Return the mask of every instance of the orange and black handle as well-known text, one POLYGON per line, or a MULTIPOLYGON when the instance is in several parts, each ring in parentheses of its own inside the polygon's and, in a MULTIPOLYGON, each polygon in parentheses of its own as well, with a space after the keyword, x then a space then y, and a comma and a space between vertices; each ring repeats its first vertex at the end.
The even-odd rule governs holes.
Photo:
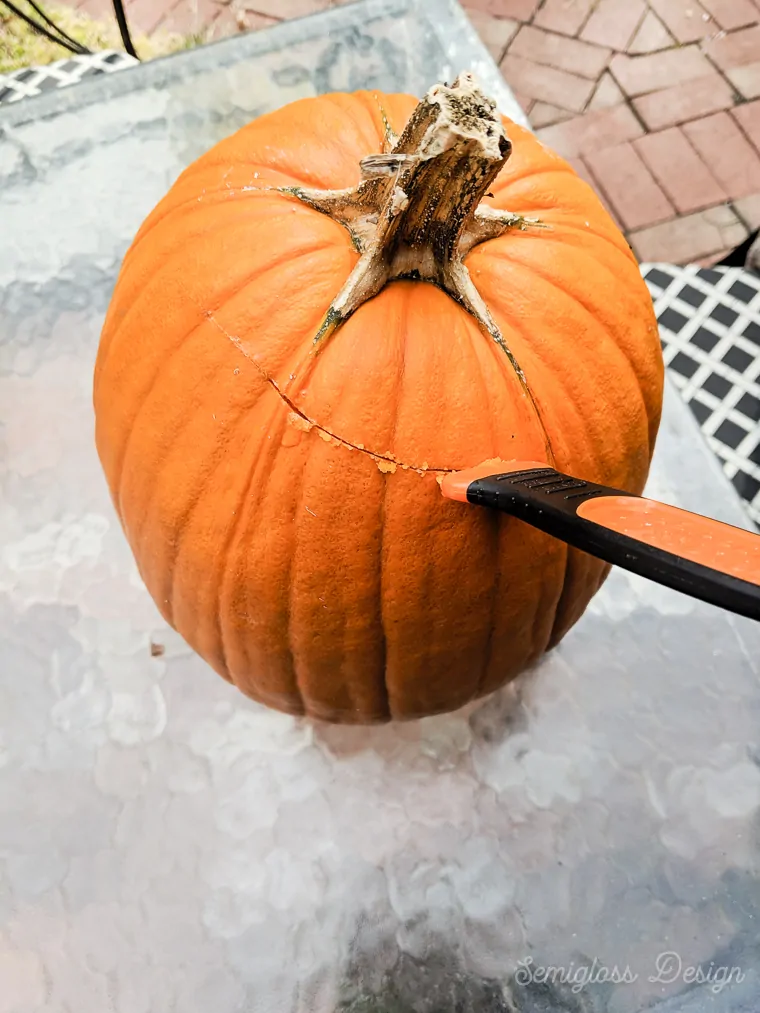
POLYGON ((477 468, 447 475, 442 482, 443 495, 450 499, 490 507, 515 517, 595 557, 732 612, 760 621, 760 535, 666 504, 565 475, 548 466, 531 462, 490 461, 477 468))

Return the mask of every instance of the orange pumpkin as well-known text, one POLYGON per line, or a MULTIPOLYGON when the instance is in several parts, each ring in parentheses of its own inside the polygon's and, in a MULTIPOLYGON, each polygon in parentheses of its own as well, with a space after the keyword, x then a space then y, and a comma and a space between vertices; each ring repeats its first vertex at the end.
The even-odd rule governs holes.
POLYGON ((468 74, 450 86, 436 86, 421 103, 405 95, 335 94, 299 101, 250 123, 189 167, 148 217, 126 255, 104 326, 93 385, 97 445, 114 503, 145 583, 167 621, 220 673, 252 698, 284 711, 340 722, 378 722, 452 710, 503 685, 555 644, 580 616, 607 573, 605 565, 513 519, 443 499, 437 479, 490 458, 544 460, 571 474, 640 494, 645 483, 660 417, 663 369, 654 311, 633 254, 593 192, 564 161, 523 128, 501 118, 468 74))

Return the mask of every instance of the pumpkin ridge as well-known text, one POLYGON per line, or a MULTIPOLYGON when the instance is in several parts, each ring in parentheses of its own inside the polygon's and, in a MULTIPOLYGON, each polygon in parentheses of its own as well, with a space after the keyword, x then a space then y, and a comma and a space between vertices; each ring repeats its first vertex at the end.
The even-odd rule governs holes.
MULTIPOLYGON (((578 238, 593 236, 593 238, 601 241, 625 258, 629 266, 634 263, 638 270, 638 265, 633 254, 624 237, 619 241, 614 234, 612 228, 601 231, 597 230, 591 233, 571 221, 560 219, 551 223, 555 237, 558 241, 567 243, 567 239, 557 235, 555 230, 560 228, 578 238)), ((574 218, 579 217, 577 212, 564 212, 557 208, 558 214, 566 214, 574 218)), ((574 245, 573 249, 580 248, 587 252, 589 248, 582 245, 578 247, 574 245)), ((614 223, 610 217, 610 222, 614 229, 614 223)))
MULTIPOLYGON (((239 207, 239 203, 254 198, 263 199, 257 195, 270 194, 274 197, 282 196, 282 190, 276 185, 263 187, 239 187, 233 190, 222 188, 205 192, 203 204, 207 207, 216 208, 228 204, 234 207, 239 207), (234 194, 235 200, 216 200, 226 194, 234 194)), ((181 214, 196 206, 198 202, 197 197, 191 197, 169 207, 163 214, 150 221, 149 227, 137 234, 125 255, 123 263, 126 264, 131 260, 145 238, 152 235, 154 229, 161 225, 168 224, 170 219, 177 214, 181 214)), ((224 231, 227 227, 227 223, 217 223, 208 232, 224 231)), ((275 208, 280 206, 278 201, 274 204, 275 208)))
MULTIPOLYGON (((233 289, 222 296, 220 304, 215 311, 207 310, 188 293, 178 278, 175 283, 178 289, 187 300, 194 305, 201 315, 200 320, 174 347, 166 351, 165 357, 158 362, 156 371, 137 400, 137 407, 129 422, 129 431, 115 468, 118 483, 134 431, 136 422, 159 381, 164 368, 170 363, 172 357, 179 352, 186 341, 195 336, 198 330, 208 322, 213 323, 245 355, 247 360, 254 363, 265 379, 270 379, 259 363, 244 352, 237 339, 226 331, 216 318, 215 313, 222 309, 233 296, 240 295, 251 282, 259 280, 272 270, 276 270, 283 262, 290 262, 319 251, 325 248, 321 243, 293 253, 283 252, 282 256, 275 261, 268 263, 265 268, 243 279, 233 289)), ((116 331, 104 349, 104 358, 101 364, 101 368, 106 365, 108 352, 112 346, 119 329, 123 327, 131 309, 139 304, 139 299, 132 301, 124 318, 120 321, 116 331)))
MULTIPOLYGON (((308 692, 304 688, 299 677, 299 665, 294 643, 293 628, 294 598, 296 583, 294 579, 295 561, 295 551, 290 551, 289 556, 288 567, 285 579, 288 590, 287 597, 286 639, 290 660, 289 668, 293 675, 294 687, 296 693, 304 714, 308 714, 310 709, 308 702, 308 692)), ((292 543, 295 547, 298 540, 298 506, 304 503, 304 470, 298 474, 298 488, 293 497, 293 514, 291 519, 292 543)))
MULTIPOLYGON (((553 448, 550 434, 544 420, 544 413, 541 407, 540 398, 534 394, 528 375, 524 375, 525 386, 529 392, 531 405, 538 425, 543 435, 547 459, 547 463, 553 466, 556 464, 556 456, 553 448)), ((519 334, 521 338, 525 338, 523 331, 517 326, 514 320, 510 320, 509 326, 515 333, 519 334)), ((494 356, 498 356, 498 348, 492 344, 488 347, 494 356)), ((539 358, 535 348, 531 346, 531 353, 535 358, 539 358)), ((503 363, 502 359, 498 357, 499 363, 503 363)), ((525 344, 530 344, 529 338, 525 344)))
MULTIPOLYGON (((129 424, 129 430, 120 455, 115 466, 116 483, 115 490, 115 496, 117 512, 121 518, 125 515, 123 505, 125 495, 124 482, 127 471, 127 463, 137 427, 137 423, 160 379, 162 371, 171 361, 174 356, 180 353, 187 340, 197 334, 199 328, 194 328, 161 362, 143 398, 138 401, 136 411, 129 424)), ((174 436, 181 434, 183 427, 191 423, 193 417, 188 415, 183 417, 181 426, 174 436)), ((145 506, 144 517, 151 506, 153 497, 151 493, 145 506)), ((155 493, 155 486, 151 492, 155 493)))
MULTIPOLYGON (((238 167, 244 166, 255 171, 266 174, 276 173, 284 177, 288 177, 295 181, 293 185, 310 186, 310 179, 295 172, 285 170, 253 160, 244 159, 237 163, 238 167)), ((195 174, 228 164, 228 157, 216 159, 209 157, 213 154, 214 148, 203 158, 193 165, 189 166, 177 179, 175 186, 194 179, 195 174)), ((226 143, 222 141, 218 145, 222 146, 226 143)))
MULTIPOLYGON (((166 568, 169 573, 170 588, 168 598, 164 602, 170 606, 165 611, 166 617, 171 626, 175 623, 171 604, 175 599, 177 561, 181 551, 181 534, 185 529, 202 499, 204 482, 214 476, 225 460, 224 453, 220 453, 207 470, 203 472, 202 481, 198 482, 197 487, 189 498, 181 514, 177 519, 170 537, 172 549, 166 568)), ((144 526, 150 522, 150 512, 156 492, 155 484, 151 489, 149 498, 142 512, 143 525, 132 529, 130 539, 139 544, 144 536, 144 526)), ((245 407, 241 409, 241 414, 246 411, 245 407)), ((229 671, 227 667, 225 661, 225 669, 229 671)), ((222 653, 224 661, 223 644, 222 653)))
MULTIPOLYGON (((497 201, 510 189, 527 181, 534 181, 546 175, 555 174, 577 176, 574 169, 567 162, 558 162, 558 164, 545 164, 537 166, 527 165, 518 169, 510 168, 501 172, 492 183, 490 188, 494 195, 494 206, 498 206, 497 201)), ((546 211, 552 209, 553 205, 547 205, 546 211)), ((518 126, 509 122, 511 127, 518 126)))
MULTIPOLYGON (((197 487, 189 498, 183 511, 176 524, 177 530, 183 531, 186 527, 203 496, 203 488, 207 481, 215 475, 225 460, 226 449, 221 443, 217 448, 216 457, 207 462, 207 467, 202 473, 197 483, 197 487)), ((149 517, 158 489, 157 484, 153 483, 143 507, 141 519, 143 523, 133 528, 133 535, 136 541, 140 541, 144 532, 144 525, 148 523, 149 517)), ((238 425, 240 421, 251 409, 251 404, 241 404, 236 414, 230 422, 231 427, 238 425)), ((188 421, 187 417, 183 417, 181 426, 173 435, 173 444, 186 427, 188 421)), ((174 569, 179 551, 177 546, 169 569, 174 569)), ((120 502, 119 513, 122 517, 124 512, 120 502)), ((176 531, 172 531, 172 536, 176 543, 176 531)), ((167 457, 162 463, 166 463, 167 457)))
MULTIPOLYGON (((569 291, 547 276, 547 273, 532 265, 523 265, 556 291, 560 292, 582 309, 585 315, 590 318, 592 322, 601 324, 600 330, 607 340, 610 351, 616 353, 620 361, 624 362, 630 374, 633 378, 633 385, 638 392, 645 415, 647 415, 647 409, 640 381, 635 369, 634 364, 624 348, 615 339, 603 322, 599 321, 590 308, 577 293, 569 291)), ((651 449, 650 442, 650 434, 647 432, 647 453, 651 449)), ((602 267, 598 261, 594 264, 598 268, 602 267)))
MULTIPOLYGON (((236 502, 235 520, 228 532, 220 558, 222 563, 217 602, 217 613, 221 642, 224 647, 225 657, 229 657, 230 650, 221 616, 225 607, 230 611, 230 603, 234 598, 233 590, 234 580, 234 561, 240 552, 240 544, 252 534, 250 525, 253 517, 254 528, 258 522, 254 504, 264 498, 267 487, 267 481, 274 471, 271 465, 280 450, 275 441, 262 440, 259 449, 250 462, 250 471, 239 498, 236 502), (244 520, 246 503, 250 510, 245 531, 240 528, 244 520), (256 483, 262 472, 265 480, 256 483), (255 487, 255 496, 251 495, 255 487)), ((301 687, 298 681, 294 656, 290 642, 288 621, 289 673, 288 685, 294 713, 306 714, 306 707, 301 687), (296 694, 296 700, 292 702, 292 693, 296 694)), ((272 410, 267 431, 276 425, 281 407, 276 399, 272 404, 272 410)), ((232 682, 244 692, 249 693, 248 685, 241 685, 241 680, 236 679, 228 662, 232 682)), ((266 693, 262 694, 255 685, 253 695, 266 697, 266 693)))
POLYGON ((566 594, 572 590, 571 569, 571 554, 573 550, 569 546, 565 546, 565 550, 563 556, 563 564, 562 577, 560 589, 555 605, 554 614, 550 628, 546 648, 547 650, 552 645, 561 613, 561 608, 566 594))
POLYGON ((565 579, 558 601, 550 637, 547 643, 547 650, 555 646, 579 619, 585 609, 585 605, 579 605, 576 591, 578 583, 587 583, 590 575, 596 573, 593 584, 600 586, 610 566, 568 545, 565 552, 566 560, 565 579))
MULTIPOLYGON (((490 620, 484 652, 483 668, 476 681, 476 690, 472 699, 476 699, 480 696, 488 675, 493 645, 496 613, 501 579, 501 566, 499 548, 502 527, 500 515, 495 512, 486 518, 489 528, 493 533, 493 548, 492 557, 494 561, 493 584, 490 606, 490 620)), ((478 372, 480 377, 484 400, 488 403, 489 399, 489 390, 481 363, 473 346, 473 357, 478 366, 478 372)), ((488 416, 490 427, 492 448, 495 454, 497 443, 492 412, 488 411, 488 416)), ((471 345, 475 345, 474 336, 471 340, 471 345)), ((509 518, 504 518, 507 523, 509 518)))
MULTIPOLYGON (((632 375, 636 376, 632 363, 623 346, 620 345, 610 331, 592 310, 586 301, 576 292, 570 290, 561 285, 557 280, 550 277, 548 273, 538 265, 531 262, 515 261, 527 272, 539 278, 554 291, 576 304, 593 323, 598 326, 599 330, 604 336, 608 343, 609 350, 620 356, 631 369, 632 375)), ((604 270, 603 266, 597 259, 593 258, 595 269, 604 270)))
MULTIPOLYGON (((384 589, 388 585, 385 554, 387 506, 390 485, 389 481, 384 481, 380 509, 380 521, 379 525, 380 535, 378 548, 380 563, 379 596, 379 616, 382 633, 383 665, 383 685, 386 709, 389 719, 393 717, 393 710, 391 702, 391 691, 388 681, 388 634, 386 620, 385 596, 384 589)), ((406 368, 406 359, 408 344, 408 336, 405 332, 402 348, 402 356, 394 408, 392 414, 391 431, 388 442, 391 448, 395 447, 403 385, 406 368)), ((403 319, 403 314, 399 313, 399 320, 403 319)))
MULTIPOLYGON (((583 416, 571 392, 566 389, 563 374, 556 367, 542 358, 536 345, 531 344, 531 353, 540 363, 545 372, 553 377, 563 391, 566 402, 571 406, 576 417, 582 421, 583 416)), ((509 324, 510 328, 517 333, 525 342, 530 342, 530 335, 525 333, 519 326, 516 318, 511 318, 509 324)), ((586 431, 587 427, 581 426, 586 436, 585 450, 590 453, 592 445, 590 435, 586 431)), ((532 267, 519 261, 512 261, 529 273, 532 267)), ((553 457, 551 463, 555 465, 559 462, 553 457)), ((551 439, 547 432, 547 440, 551 444, 551 439)), ((499 259, 510 259, 503 257, 499 259)), ((563 288, 558 290, 564 292, 563 288)))
POLYGON ((492 534, 492 547, 493 570, 492 591, 490 602, 490 617, 483 656, 483 667, 475 682, 475 690, 472 699, 480 698, 489 673, 496 626, 497 609, 502 575, 501 554, 499 550, 502 531, 509 523, 511 519, 505 516, 502 523, 502 516, 495 511, 485 519, 492 534))
MULTIPOLYGON (((179 276, 172 269, 174 259, 186 255, 188 243, 175 246, 169 255, 164 257, 160 267, 151 276, 148 283, 131 299, 118 322, 110 326, 110 315, 113 311, 120 291, 126 284, 126 278, 121 276, 112 296, 112 302, 104 325, 95 368, 96 379, 105 370, 114 344, 123 328, 130 324, 133 314, 137 312, 148 287, 152 286, 161 289, 159 282, 165 275, 170 275, 173 284, 198 311, 202 318, 183 339, 192 336, 198 326, 202 326, 209 313, 197 300, 190 297, 179 276)), ((222 291, 221 298, 217 292, 218 309, 222 309, 228 300, 243 291, 247 285, 263 277, 287 262, 332 248, 321 241, 296 251, 284 250, 278 258, 248 274, 230 288, 222 291)), ((212 233, 221 229, 211 229, 212 233)))
MULTIPOLYGON (((388 632, 386 620, 385 591, 387 587, 386 536, 387 504, 390 487, 389 481, 384 481, 380 504, 379 543, 378 551, 380 564, 379 589, 379 616, 382 633, 382 649, 383 653, 382 664, 383 677, 382 681, 386 709, 389 719, 392 717, 391 694, 388 678, 388 632)), ((404 375, 407 344, 405 339, 403 346, 403 356, 397 395, 393 415, 390 445, 394 447, 398 422, 398 411, 401 395, 401 381, 404 375)))
POLYGON ((398 139, 398 133, 392 125, 388 114, 381 102, 377 92, 373 92, 371 96, 375 103, 380 114, 383 127, 383 152, 392 150, 398 139))
MULTIPOLYGON (((474 337, 469 341, 473 351, 473 358, 477 365, 483 391, 483 397, 487 404, 490 400, 489 395, 489 388, 484 373, 482 364, 479 359, 475 345, 474 337)), ((494 420, 490 410, 488 415, 492 446, 492 450, 496 455, 496 434, 494 426, 494 420)))
MULTIPOLYGON (((151 213, 139 229, 125 257, 126 258, 141 240, 151 233, 154 227, 178 209, 188 204, 192 205, 198 201, 197 193, 178 204, 171 203, 170 197, 176 197, 176 192, 181 190, 186 183, 194 183, 196 176, 208 170, 226 164, 229 159, 207 160, 210 151, 200 162, 190 166, 182 172, 175 182, 173 188, 151 213)), ((254 161, 248 162, 238 162, 238 167, 244 165, 255 172, 259 172, 264 176, 272 174, 282 176, 283 180, 270 186, 241 186, 232 190, 224 186, 206 188, 205 196, 229 192, 249 193, 258 192, 281 192, 282 186, 310 186, 310 180, 293 172, 288 172, 254 161)))
POLYGON ((385 558, 386 532, 387 500, 390 487, 389 483, 384 481, 380 505, 378 556, 379 560, 379 591, 378 595, 380 628, 382 632, 382 658, 379 664, 382 670, 382 685, 384 709, 389 721, 392 717, 392 713, 390 689, 388 683, 388 634, 385 615, 385 591, 387 587, 386 562, 385 558))
MULTIPOLYGON (((204 472, 202 478, 177 523, 177 530, 181 532, 186 529, 203 497, 205 483, 216 474, 218 470, 225 462, 224 448, 219 448, 220 452, 207 471, 204 472)), ((235 520, 228 532, 223 544, 223 551, 219 554, 222 566, 229 546, 234 539, 241 516, 241 505, 249 498, 255 471, 266 445, 262 442, 258 453, 253 456, 249 478, 244 484, 244 489, 233 513, 235 520)), ((175 600, 175 591, 177 564, 181 549, 181 541, 173 531, 173 543, 174 549, 167 567, 171 577, 171 587, 170 602, 175 600)), ((227 663, 223 629, 220 621, 218 628, 220 650, 225 669, 229 674, 230 670, 227 663)), ((250 406, 241 406, 240 416, 250 410, 250 406)), ((151 496, 144 512, 146 516, 152 501, 151 496)), ((223 579, 220 583, 220 600, 223 587, 223 579)), ((230 674, 229 681, 233 681, 230 674)), ((274 408, 273 415, 277 414, 274 408)))
POLYGON ((349 119, 356 129, 357 134, 361 139, 365 150, 373 151, 378 141, 382 139, 382 132, 376 130, 376 126, 370 105, 362 103, 364 112, 370 117, 371 129, 375 136, 370 137, 367 123, 356 116, 357 95, 350 96, 346 93, 337 92, 325 94, 325 100, 338 108, 341 113, 349 119), (342 103, 335 100, 342 95, 355 100, 342 103))
MULTIPOLYGON (((636 262, 632 252, 624 238, 619 242, 612 233, 615 223, 610 219, 613 228, 590 232, 573 223, 570 219, 576 219, 580 216, 577 210, 568 211, 554 207, 540 207, 530 210, 542 214, 541 222, 544 226, 541 236, 541 242, 551 238, 558 242, 567 241, 561 233, 568 232, 579 238, 591 238, 602 241, 625 258, 629 265, 636 262)), ((489 256, 504 256, 505 243, 499 241, 506 237, 496 236, 474 247, 468 254, 468 258, 487 251, 489 256)), ((539 235, 527 230, 520 232, 520 241, 527 242, 533 239, 539 239, 539 235)), ((588 251, 588 246, 572 247, 588 251)))
MULTIPOLYGON (((557 380, 555 372, 540 356, 537 349, 534 345, 531 349, 532 355, 538 360, 543 370, 557 380)), ((579 419, 584 417, 573 399, 566 390, 564 394, 567 399, 569 404, 572 404, 579 419)), ((514 320, 510 320, 510 327, 522 337, 526 336, 514 320)), ((552 459, 550 463, 554 466, 557 465, 557 457, 552 453, 552 459)), ((559 377, 560 385, 563 389, 562 377, 559 377)), ((551 439, 547 435, 547 440, 551 439)))
MULTIPOLYGON (((395 401, 391 414, 391 426, 388 438, 388 445, 392 455, 397 443, 399 417, 404 388, 404 382, 406 374, 406 366, 409 340, 408 331, 400 322, 403 318, 403 311, 399 316, 399 327, 403 332, 403 340, 401 348, 401 359, 395 401)), ((404 305, 408 305, 410 293, 407 289, 401 297, 404 305)))

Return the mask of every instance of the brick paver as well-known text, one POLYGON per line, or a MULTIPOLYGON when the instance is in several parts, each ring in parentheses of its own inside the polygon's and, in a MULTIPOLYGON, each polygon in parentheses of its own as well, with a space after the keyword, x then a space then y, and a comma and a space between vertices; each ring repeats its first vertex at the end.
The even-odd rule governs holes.
POLYGON ((734 91, 727 81, 718 73, 714 71, 704 78, 698 78, 670 88, 643 96, 633 101, 633 107, 648 129, 655 131, 733 107, 735 99, 734 91))
POLYGON ((622 104, 625 100, 623 93, 612 76, 609 72, 605 72, 601 77, 592 98, 589 103, 588 109, 592 111, 610 108, 622 104))
POLYGON ((531 20, 540 4, 540 0, 468 0, 468 7, 499 17, 514 18, 526 22, 531 20))
POLYGON ((605 69, 611 56, 611 50, 526 25, 520 29, 510 48, 510 53, 519 56, 587 78, 596 80, 605 69))
POLYGON ((749 228, 754 229, 760 228, 760 192, 749 197, 738 200, 734 202, 734 206, 735 210, 749 228))
POLYGON ((520 27, 520 22, 510 19, 498 18, 478 10, 469 10, 470 21, 478 31, 494 59, 498 64, 504 55, 507 47, 514 37, 520 27))
POLYGON ((702 7, 709 13, 717 26, 722 30, 729 31, 743 27, 750 26, 756 23, 758 19, 758 10, 751 0, 701 0, 702 7))
POLYGON ((539 101, 537 101, 531 105, 530 119, 531 123, 534 128, 539 128, 556 124, 571 118, 573 114, 567 110, 560 107, 539 101))
POLYGON ((648 55, 630 56, 626 54, 618 54, 611 60, 610 69, 625 93, 630 97, 634 97, 670 87, 709 75, 712 66, 697 45, 687 45, 648 55))
POLYGON ((683 128, 691 143, 709 165, 711 171, 723 186, 729 198, 740 199, 760 191, 760 157, 730 115, 724 112, 685 124, 683 128))
POLYGON ((687 43, 701 40, 710 34, 710 15, 697 0, 649 0, 649 4, 679 43, 687 43))
POLYGON ((756 149, 760 150, 760 101, 757 101, 738 106, 734 109, 732 114, 746 135, 753 143, 756 149))
POLYGON ((705 51, 720 69, 727 70, 753 63, 758 60, 760 53, 760 25, 755 25, 734 32, 717 34, 705 43, 705 51))
POLYGON ((539 138, 565 158, 581 156, 616 145, 640 136, 644 133, 640 124, 627 105, 618 105, 611 109, 603 110, 572 119, 560 125, 537 131, 539 138))
MULTIPOLYGON (((543 0, 531 18, 517 18, 523 24, 506 49, 500 68, 515 88, 541 140, 569 159, 580 176, 593 186, 641 258, 708 263, 720 258, 760 225, 760 0, 543 0), (598 84, 588 95, 586 85, 593 76, 598 84), (530 61, 532 74, 514 59, 530 61), (563 74, 544 76, 540 68, 563 74)), ((488 1, 494 18, 502 12, 496 0, 488 1)), ((462 0, 467 9, 487 0, 462 0)))
POLYGON ((534 24, 545 29, 571 36, 575 36, 583 26, 594 7, 596 0, 545 0, 534 19, 534 24))
MULTIPOLYGON (((159 26, 162 29, 183 34, 200 34, 207 24, 212 24, 221 16, 225 5, 219 0, 193 0, 193 2, 177 3, 166 14, 159 26)), ((165 2, 165 0, 133 0, 133 5, 127 8, 127 12, 130 22, 142 27, 143 23, 136 8, 132 14, 132 7, 136 4, 143 4, 143 10, 153 12, 165 2)))
POLYGON ((729 205, 719 205, 712 209, 681 217, 669 222, 629 233, 629 238, 634 250, 642 261, 660 260, 675 263, 686 263, 709 258, 713 255, 720 255, 740 244, 747 235, 746 228, 729 205))
POLYGON ((113 15, 113 6, 110 0, 79 0, 79 2, 74 1, 69 5, 74 7, 93 18, 111 18, 113 15))
POLYGON ((594 82, 563 70, 541 64, 512 54, 510 50, 501 63, 501 68, 508 83, 518 91, 540 101, 556 105, 560 105, 572 111, 582 112, 594 91, 594 82))
POLYGON ((590 16, 581 33, 581 39, 624 52, 647 10, 644 0, 598 0, 592 11, 590 16))
MULTIPOLYGON (((460 0, 540 137, 570 161, 580 176, 593 186, 641 259, 710 263, 744 240, 750 231, 760 227, 760 0, 460 0)), ((210 37, 257 29, 344 3, 348 0, 126 0, 129 22, 142 31, 207 32, 210 37)), ((111 0, 68 0, 69 4, 100 18, 112 18, 111 0)))
MULTIPOLYGON (((129 0, 125 5, 125 9, 130 25, 134 25, 147 34, 152 34, 166 18, 167 12, 162 3, 155 0, 129 0)), ((218 8, 211 9, 199 7, 198 11, 194 12, 199 27, 202 27, 204 21, 210 16, 214 17, 220 12, 218 8)))
POLYGON ((674 214, 673 206, 645 165, 632 144, 628 143, 611 148, 607 148, 587 155, 584 160, 601 189, 615 209, 619 218, 627 229, 634 229, 672 218, 674 214))
POLYGON ((654 12, 650 10, 645 15, 633 39, 627 48, 627 52, 632 55, 641 55, 653 53, 672 47, 676 42, 654 12))
POLYGON ((240 4, 241 8, 250 10, 283 20, 306 16, 312 13, 334 6, 329 0, 252 0, 244 4, 240 4))
POLYGON ((727 71, 727 76, 738 92, 745 99, 752 99, 760 97, 760 60, 753 63, 734 68, 727 71))
POLYGON ((676 126, 664 131, 646 135, 635 142, 636 150, 648 167, 677 210, 683 214, 710 207, 727 199, 728 195, 681 130, 676 126))

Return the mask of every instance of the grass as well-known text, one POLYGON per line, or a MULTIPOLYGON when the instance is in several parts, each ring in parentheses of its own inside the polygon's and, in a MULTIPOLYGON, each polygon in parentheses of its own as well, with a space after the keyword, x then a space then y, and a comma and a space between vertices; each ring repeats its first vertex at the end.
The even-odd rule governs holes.
MULTIPOLYGON (((6 73, 23 67, 45 65, 70 57, 69 51, 40 35, 19 18, 0 5, 0 73, 6 73)), ((123 50, 123 45, 115 20, 100 22, 70 8, 39 3, 50 18, 69 35, 93 51, 108 49, 123 50)), ((156 33, 150 37, 132 32, 135 48, 141 59, 149 59, 196 46, 206 41, 204 33, 196 33, 190 36, 171 33, 156 33)), ((15 0, 16 5, 40 23, 40 18, 24 0, 15 0)))

